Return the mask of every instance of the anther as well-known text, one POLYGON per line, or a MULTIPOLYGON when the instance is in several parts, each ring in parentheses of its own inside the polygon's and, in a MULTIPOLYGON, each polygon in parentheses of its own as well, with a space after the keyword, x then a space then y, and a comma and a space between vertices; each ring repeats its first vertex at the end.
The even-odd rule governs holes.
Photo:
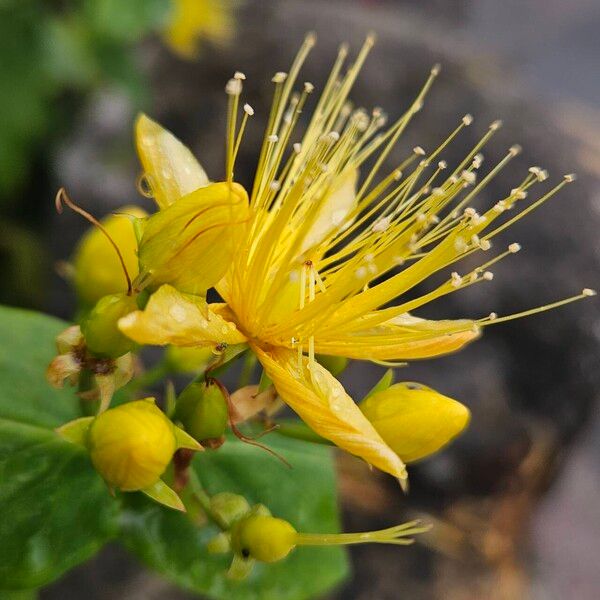
POLYGON ((488 315, 488 319, 492 321, 496 319, 497 319, 497 313, 493 312, 492 312, 488 315))
POLYGON ((267 137, 267 141, 271 143, 273 143, 277 142, 279 138, 278 137, 276 134, 272 134, 268 136, 267 137))
POLYGON ((296 154, 298 154, 300 153, 302 148, 302 144, 300 143, 294 143, 293 145, 293 149, 296 154))
POLYGON ((277 72, 272 78, 272 82, 277 84, 279 83, 283 83, 287 78, 288 74, 285 72, 277 72))
POLYGON ((424 156, 426 153, 424 149, 420 146, 417 146, 413 148, 413 152, 418 155, 424 156))
POLYGON ((582 295, 589 297, 596 296, 597 294, 598 293, 594 290, 589 288, 584 288, 582 291, 582 295))
POLYGON ((521 153, 522 149, 522 148, 519 144, 515 144, 509 148, 509 154, 514 157, 521 153))
POLYGON ((471 171, 463 170, 461 173, 461 178, 468 184, 473 184, 476 180, 476 174, 471 171))
POLYGON ((514 254, 515 253, 519 252, 521 250, 521 246, 520 244, 515 242, 516 243, 511 243, 508 247, 509 252, 514 254))
POLYGON ((564 176, 564 179, 565 181, 570 183, 576 180, 576 174, 572 173, 573 174, 568 174, 564 176))
POLYGON ((482 276, 483 279, 487 281, 492 281, 494 277, 494 273, 490 271, 485 271, 482 276))
POLYGON ((442 160, 438 162, 438 166, 440 170, 443 170, 447 168, 447 162, 444 160, 442 160))
POLYGON ((309 82, 305 82, 304 85, 304 91, 309 94, 313 92, 314 90, 314 86, 313 84, 309 82))
POLYGON ((382 218, 375 222, 372 227, 372 231, 375 232, 384 232, 390 227, 391 219, 390 217, 382 217, 382 218))
POLYGON ((454 287, 458 287, 462 284, 463 280, 463 278, 456 272, 452 272, 451 275, 451 285, 454 287))
POLYGON ((254 110, 251 105, 250 105, 246 103, 243 107, 244 112, 250 116, 253 116, 254 114, 254 110))
POLYGON ((473 118, 471 114, 467 114, 462 117, 462 123, 466 126, 468 126, 472 124, 473 120, 473 118))
POLYGON ((489 127, 490 130, 495 131, 501 127, 502 126, 502 122, 501 120, 497 120, 493 122, 492 122, 489 127))
POLYGON ((246 79, 246 75, 243 72, 237 71, 234 74, 234 79, 240 80, 244 80, 246 79))
POLYGON ((228 95, 237 96, 241 94, 242 88, 242 83, 240 79, 236 79, 232 78, 227 83, 225 87, 225 91, 228 95))

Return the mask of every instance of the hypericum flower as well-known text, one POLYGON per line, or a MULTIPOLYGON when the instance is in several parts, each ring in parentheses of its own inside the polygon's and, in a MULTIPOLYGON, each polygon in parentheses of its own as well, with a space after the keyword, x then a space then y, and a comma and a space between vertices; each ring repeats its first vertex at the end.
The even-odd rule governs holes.
POLYGON ((214 43, 226 43, 231 39, 234 29, 234 20, 231 12, 236 0, 173 0, 173 9, 166 27, 163 32, 164 39, 174 52, 187 59, 195 58, 198 53, 200 39, 204 38, 214 43))
POLYGON ((174 425, 156 405, 152 397, 141 400, 133 401, 108 410, 95 417, 86 417, 74 420, 64 425, 56 431, 66 439, 83 446, 87 449, 94 466, 109 486, 124 491, 142 491, 159 502, 179 510, 185 510, 183 505, 177 494, 160 479, 178 448, 185 448, 198 451, 203 449, 201 445, 182 430, 174 425))
MULTIPOLYGON (((120 319, 120 329, 138 343, 192 346, 247 343, 256 354, 283 400, 318 434, 402 481, 407 477, 404 463, 346 392, 341 384, 315 360, 316 353, 385 363, 438 356, 457 350, 477 338, 486 327, 567 303, 595 293, 587 289, 578 295, 546 306, 503 317, 492 314, 483 318, 431 321, 410 314, 437 298, 492 279, 491 266, 521 249, 515 242, 466 273, 453 272, 429 291, 417 294, 415 287, 464 258, 478 253, 488 254, 497 235, 550 198, 575 177, 569 175, 519 212, 511 212, 548 177, 544 170, 532 167, 512 190, 480 213, 473 206, 479 193, 521 150, 513 145, 501 161, 482 174, 482 149, 501 125, 495 121, 462 160, 451 166, 442 157, 443 150, 474 119, 466 114, 439 146, 429 153, 418 145, 392 170, 382 173, 383 166, 414 114, 418 112, 440 68, 436 66, 408 110, 385 130, 386 118, 381 110, 354 109, 349 99, 350 90, 374 41, 370 35, 353 63, 344 71, 348 48, 342 45, 328 80, 309 118, 306 103, 314 88, 309 82, 294 91, 300 68, 315 41, 308 35, 289 72, 273 76, 274 97, 249 199, 249 222, 237 227, 234 253, 216 288, 226 304, 206 305, 204 300, 180 292, 175 285, 163 285, 151 296, 146 308, 120 319), (303 134, 298 134, 301 113, 306 124, 303 134)), ((138 138, 138 149, 161 208, 161 191, 173 182, 173 173, 190 164, 190 151, 164 130, 156 130, 153 139, 170 139, 158 154, 138 138)), ((235 161, 248 118, 255 112, 247 103, 239 120, 243 73, 236 73, 225 88, 229 98, 225 183, 211 184, 195 193, 210 194, 212 186, 228 186, 237 195, 240 185, 233 183, 235 161)), ((418 426, 428 437, 431 413, 424 410, 418 426)), ((188 267, 200 276, 209 255, 188 267)), ((443 440, 430 440, 422 446, 434 449, 449 439, 446 432, 443 440)), ((163 231, 164 237, 179 235, 176 229, 163 231)), ((392 390, 388 394, 406 395, 403 390, 392 390)))

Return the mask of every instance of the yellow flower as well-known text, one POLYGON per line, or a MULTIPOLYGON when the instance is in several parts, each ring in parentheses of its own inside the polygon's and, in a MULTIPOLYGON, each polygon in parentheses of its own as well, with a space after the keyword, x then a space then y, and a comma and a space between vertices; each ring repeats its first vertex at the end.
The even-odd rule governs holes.
MULTIPOLYGON (((210 305, 179 290, 177 280, 157 290, 145 310, 132 313, 120 321, 121 330, 139 343, 197 346, 248 342, 284 401, 318 434, 402 481, 407 477, 402 455, 411 460, 416 450, 401 445, 400 457, 385 439, 389 431, 378 431, 335 378, 315 360, 318 354, 382 362, 429 358, 453 352, 479 337, 483 328, 591 295, 591 290, 551 305, 499 318, 494 313, 485 318, 429 321, 411 314, 435 299, 492 280, 491 265, 520 250, 516 243, 460 276, 456 271, 424 292, 414 290, 464 257, 489 252, 494 238, 574 179, 569 175, 520 212, 505 213, 519 205, 548 175, 534 167, 506 195, 480 214, 471 206, 479 192, 520 150, 514 146, 476 182, 483 160, 480 151, 500 126, 494 122, 462 160, 450 167, 440 156, 444 149, 473 119, 466 114, 438 147, 428 153, 418 146, 391 170, 382 173, 384 162, 414 115, 419 111, 439 69, 435 67, 409 108, 386 129, 386 116, 379 110, 354 109, 348 95, 374 40, 369 36, 354 62, 344 71, 348 48, 343 45, 327 82, 298 143, 299 117, 314 86, 306 82, 298 92, 293 91, 301 65, 314 43, 314 36, 308 35, 289 73, 275 73, 273 102, 249 199, 249 221, 235 231, 235 248, 215 287, 226 304, 210 305)), ((238 72, 225 86, 228 97, 226 182, 218 185, 239 189, 233 181, 235 161, 245 127, 254 110, 245 104, 239 121, 243 74, 238 72)), ((439 410, 429 395, 431 410, 423 410, 414 423, 424 437, 414 442, 419 454, 433 450, 449 440, 448 430, 431 440, 439 410)), ((152 155, 154 186, 162 190, 161 164, 171 177, 173 157, 152 155)), ((218 242, 204 257, 186 265, 201 277, 205 261, 213 269, 210 252, 220 252, 218 242)), ((148 160, 144 145, 137 141, 143 163, 148 160)), ((165 221, 162 236, 176 235, 165 221)), ((174 208, 183 200, 174 198, 174 208)))
POLYGON ((361 410, 384 440, 403 461, 408 463, 433 454, 448 443, 465 429, 470 419, 469 410, 462 404, 422 385, 401 383, 375 393, 364 400, 360 405, 361 410))
MULTIPOLYGON (((73 257, 74 277, 74 282, 78 297, 85 305, 92 306, 104 296, 126 291, 127 287, 123 274, 123 269, 118 256, 104 233, 96 227, 92 227, 81 239, 73 257)), ((101 221, 105 229, 120 249, 126 268, 131 276, 135 277, 138 273, 137 242, 131 218, 143 218, 147 213, 137 206, 125 206, 101 221)))
POLYGON ((227 43, 233 35, 234 21, 231 13, 234 4, 233 0, 173 0, 174 6, 168 24, 163 33, 164 39, 174 52, 187 59, 194 58, 198 53, 199 40, 204 38, 214 43, 227 43))

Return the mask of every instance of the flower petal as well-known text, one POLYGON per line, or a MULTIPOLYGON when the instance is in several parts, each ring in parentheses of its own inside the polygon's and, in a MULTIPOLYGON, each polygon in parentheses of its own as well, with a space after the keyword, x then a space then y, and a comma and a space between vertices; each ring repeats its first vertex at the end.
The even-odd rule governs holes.
POLYGON ((334 443, 341 448, 363 459, 370 464, 402 480, 407 478, 406 468, 400 458, 390 449, 337 380, 325 369, 317 363, 310 365, 304 357, 301 372, 298 367, 298 358, 296 352, 281 348, 265 351, 257 347, 253 347, 267 374, 273 382, 282 399, 318 434, 334 443))
POLYGON ((201 298, 182 294, 170 285, 163 285, 151 296, 144 311, 136 311, 120 319, 118 324, 121 331, 138 343, 158 345, 172 344, 179 346, 207 346, 225 343, 229 345, 242 343, 247 339, 236 327, 234 323, 226 320, 201 298))
POLYGON ((344 333, 320 336, 315 336, 315 350, 319 353, 344 356, 348 358, 367 360, 411 360, 429 358, 454 352, 480 336, 480 330, 473 320, 427 320, 407 315, 403 315, 372 328, 344 333))
POLYGON ((464 405, 429 388, 414 384, 400 383, 391 386, 387 389, 371 395, 360 404, 361 410, 392 449, 406 462, 412 462, 432 454, 447 444, 464 430, 470 419, 470 412, 464 405))
POLYGON ((330 233, 337 229, 350 226, 350 222, 345 222, 348 216, 356 205, 356 185, 358 177, 358 169, 351 169, 335 184, 336 186, 323 201, 316 216, 303 240, 301 248, 301 254, 321 243, 330 233))
POLYGON ((182 143, 170 132, 142 113, 138 118, 135 127, 135 135, 138 154, 156 202, 161 209, 166 207, 185 195, 209 184, 209 180, 204 170, 187 147, 182 143))

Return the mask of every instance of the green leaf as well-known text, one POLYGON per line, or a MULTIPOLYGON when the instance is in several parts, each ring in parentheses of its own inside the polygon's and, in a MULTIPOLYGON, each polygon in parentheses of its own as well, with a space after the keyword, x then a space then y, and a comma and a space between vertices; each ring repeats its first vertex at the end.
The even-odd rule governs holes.
MULTIPOLYGON (((287 559, 275 564, 258 564, 246 581, 234 582, 225 576, 232 560, 232 555, 216 556, 208 553, 206 543, 220 531, 212 526, 197 526, 185 515, 163 508, 140 497, 132 497, 123 522, 123 539, 126 545, 147 564, 184 588, 219 599, 254 600, 299 600, 322 595, 344 579, 348 571, 345 553, 341 548, 297 548, 287 559)), ((268 445, 290 462, 293 468, 289 469, 261 449, 230 439, 217 451, 207 451, 197 455, 193 465, 207 492, 212 494, 226 491, 244 495, 251 504, 263 503, 277 516, 288 520, 301 532, 336 532, 340 526, 335 491, 335 477, 331 451, 327 448, 273 435, 267 440, 268 445)))
POLYGON ((38 591, 34 589, 28 590, 0 590, 0 600, 36 600, 38 597, 38 591))
POLYGON ((44 372, 54 353, 54 337, 67 326, 59 320, 36 313, 0 306, 0 338, 4 341, 0 347, 0 505, 2 512, 0 525, 0 589, 33 588, 53 580, 70 568, 93 555, 106 541, 115 535, 118 519, 118 502, 111 498, 104 483, 94 470, 87 454, 82 448, 61 438, 53 428, 80 416, 76 395, 72 389, 54 390, 45 382, 44 372))
POLYGON ((54 342, 55 336, 67 327, 67 323, 42 314, 18 309, 0 306, 0 338, 3 342, 0 346, 0 418, 50 428, 56 427, 81 416, 78 407, 78 401, 72 388, 57 390, 50 387, 45 378, 45 369, 57 353, 54 342))
POLYGON ((0 504, 2 511, 0 526, 0 588, 30 588, 40 586, 53 580, 72 567, 92 556, 116 533, 118 504, 109 494, 107 488, 92 467, 87 454, 77 446, 61 439, 55 432, 38 427, 0 419, 0 504))

